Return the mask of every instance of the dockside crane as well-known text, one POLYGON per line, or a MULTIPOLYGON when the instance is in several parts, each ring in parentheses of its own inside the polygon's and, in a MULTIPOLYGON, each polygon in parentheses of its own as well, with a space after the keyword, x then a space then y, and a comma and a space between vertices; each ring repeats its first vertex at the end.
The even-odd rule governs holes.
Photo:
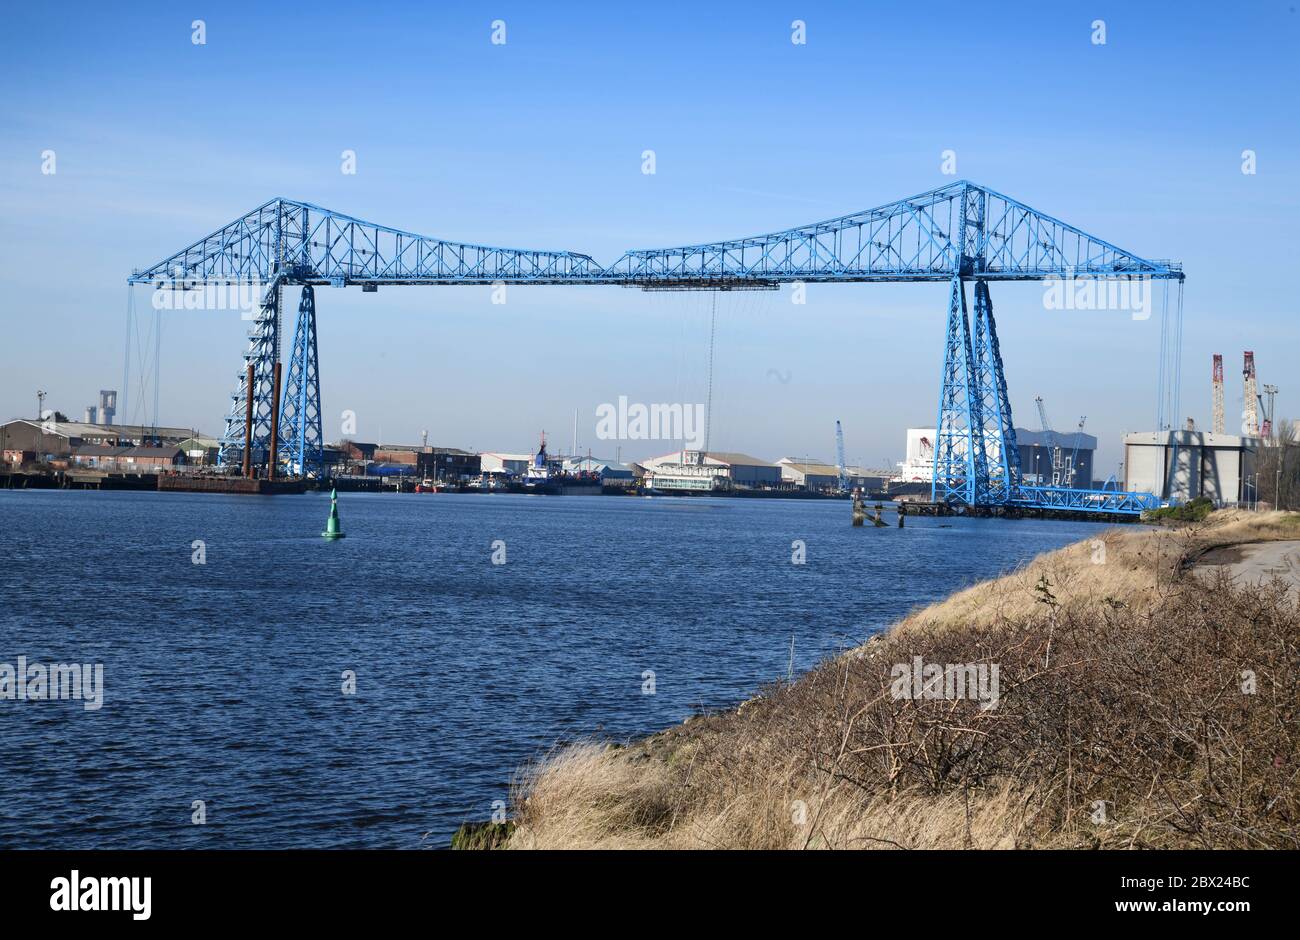
POLYGON ((1073 487, 1075 474, 1077 469, 1077 458, 1086 421, 1086 415, 1080 418, 1077 426, 1077 430, 1070 459, 1068 465, 1067 481, 1066 486, 1073 487))
MULTIPOLYGON (((1041 427, 1045 437, 1051 456, 1053 471, 1052 486, 1059 486, 1063 469, 1062 453, 1055 433, 1051 427, 1042 397, 1038 395, 1035 400, 1039 414, 1041 427)), ((1035 474, 1040 477, 1037 458, 1035 460, 1035 474)))
POLYGON ((1213 414, 1212 427, 1213 434, 1224 434, 1224 387, 1223 358, 1221 354, 1213 354, 1212 381, 1213 414))
POLYGON ((1245 351, 1243 361, 1243 432, 1251 437, 1259 434, 1258 406, 1258 396, 1256 384, 1256 370, 1252 351, 1245 351))
POLYGON ((841 422, 836 420, 836 436, 838 483, 839 490, 841 494, 848 492, 848 478, 845 455, 844 441, 841 422))
POLYGON ((1278 389, 1275 385, 1265 384, 1263 388, 1263 395, 1260 399, 1260 403, 1264 416, 1261 431, 1262 436, 1266 439, 1272 438, 1275 399, 1278 389))

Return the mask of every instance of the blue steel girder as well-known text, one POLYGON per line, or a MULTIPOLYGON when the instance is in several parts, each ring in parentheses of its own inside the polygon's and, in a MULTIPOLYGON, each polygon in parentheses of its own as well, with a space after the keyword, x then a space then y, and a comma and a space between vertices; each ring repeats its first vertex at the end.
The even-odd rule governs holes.
POLYGON ((276 198, 177 253, 131 275, 130 283, 190 284, 267 282, 279 275, 291 283, 330 284, 606 284, 649 287, 662 286, 703 289, 793 282, 858 281, 946 281, 955 275, 993 280, 1039 280, 1069 276, 1183 278, 1179 264, 1144 259, 988 188, 961 180, 916 196, 854 214, 768 234, 683 247, 630 251, 605 268, 581 252, 498 248, 432 238, 365 221, 304 202, 276 198))
POLYGON ((307 203, 276 198, 169 257, 131 275, 129 283, 185 284, 268 282, 278 276, 292 283, 321 285, 354 283, 363 284, 587 283, 601 268, 589 257, 575 253, 501 248, 456 242, 422 236, 357 219, 307 203))
POLYGON ((1160 500, 1152 494, 1141 492, 1130 492, 1102 489, 1080 489, 1064 487, 1021 485, 1017 490, 1015 497, 1007 502, 1009 507, 1038 509, 1045 508, 1100 513, 1136 514, 1160 507, 1160 500))

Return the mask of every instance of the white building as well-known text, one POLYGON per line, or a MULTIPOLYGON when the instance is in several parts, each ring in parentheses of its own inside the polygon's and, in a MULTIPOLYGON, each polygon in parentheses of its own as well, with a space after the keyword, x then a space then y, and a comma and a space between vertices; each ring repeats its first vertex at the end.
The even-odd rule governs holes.
POLYGON ((707 452, 682 450, 641 462, 645 470, 644 486, 651 489, 708 492, 735 486, 750 487, 776 486, 782 482, 782 471, 779 466, 744 454, 725 452, 707 452))
POLYGON ((930 483, 933 479, 934 445, 937 434, 935 428, 908 428, 907 433, 907 442, 906 459, 898 464, 898 470, 890 481, 895 483, 918 482, 930 483))
POLYGON ((514 476, 521 476, 526 473, 533 459, 533 454, 514 454, 490 452, 480 453, 480 465, 482 473, 502 473, 514 476))

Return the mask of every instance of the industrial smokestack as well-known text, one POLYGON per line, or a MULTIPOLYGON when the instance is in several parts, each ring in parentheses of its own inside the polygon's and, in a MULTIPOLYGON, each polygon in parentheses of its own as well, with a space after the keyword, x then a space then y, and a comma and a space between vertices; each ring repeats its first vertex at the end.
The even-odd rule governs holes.
POLYGON ((100 390, 98 412, 102 423, 106 425, 112 425, 114 420, 116 410, 117 394, 117 390, 100 390))

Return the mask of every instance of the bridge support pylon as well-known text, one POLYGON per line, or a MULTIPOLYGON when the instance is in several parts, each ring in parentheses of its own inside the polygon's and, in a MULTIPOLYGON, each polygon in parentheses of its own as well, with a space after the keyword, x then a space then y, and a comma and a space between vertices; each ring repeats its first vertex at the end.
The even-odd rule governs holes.
POLYGON ((1013 499, 1020 480, 1020 460, 987 281, 975 281, 975 326, 972 334, 963 279, 954 276, 950 283, 950 297, 935 448, 931 501, 976 506, 1004 504, 1013 499))
POLYGON ((936 435, 931 501, 968 505, 977 504, 982 483, 987 484, 987 472, 977 387, 978 379, 973 361, 970 325, 963 282, 959 275, 951 279, 945 346, 945 352, 936 435))
POLYGON ((285 386, 279 424, 280 441, 279 451, 290 472, 296 475, 319 475, 323 468, 323 440, 320 401, 314 288, 310 285, 303 285, 290 361, 288 380, 285 386))
POLYGON ((265 465, 269 457, 275 396, 274 367, 279 360, 280 313, 282 298, 282 280, 277 277, 266 290, 248 333, 249 344, 244 356, 245 368, 240 372, 236 389, 231 398, 231 405, 219 451, 218 465, 241 465, 244 460, 245 438, 249 375, 252 374, 253 390, 252 428, 249 436, 252 466, 265 465))
POLYGON ((1020 457, 997 334, 988 282, 978 279, 974 291, 974 339, 973 356, 975 364, 976 386, 983 435, 987 477, 986 483, 977 489, 977 501, 995 504, 1005 503, 1014 497, 1021 478, 1020 457))

